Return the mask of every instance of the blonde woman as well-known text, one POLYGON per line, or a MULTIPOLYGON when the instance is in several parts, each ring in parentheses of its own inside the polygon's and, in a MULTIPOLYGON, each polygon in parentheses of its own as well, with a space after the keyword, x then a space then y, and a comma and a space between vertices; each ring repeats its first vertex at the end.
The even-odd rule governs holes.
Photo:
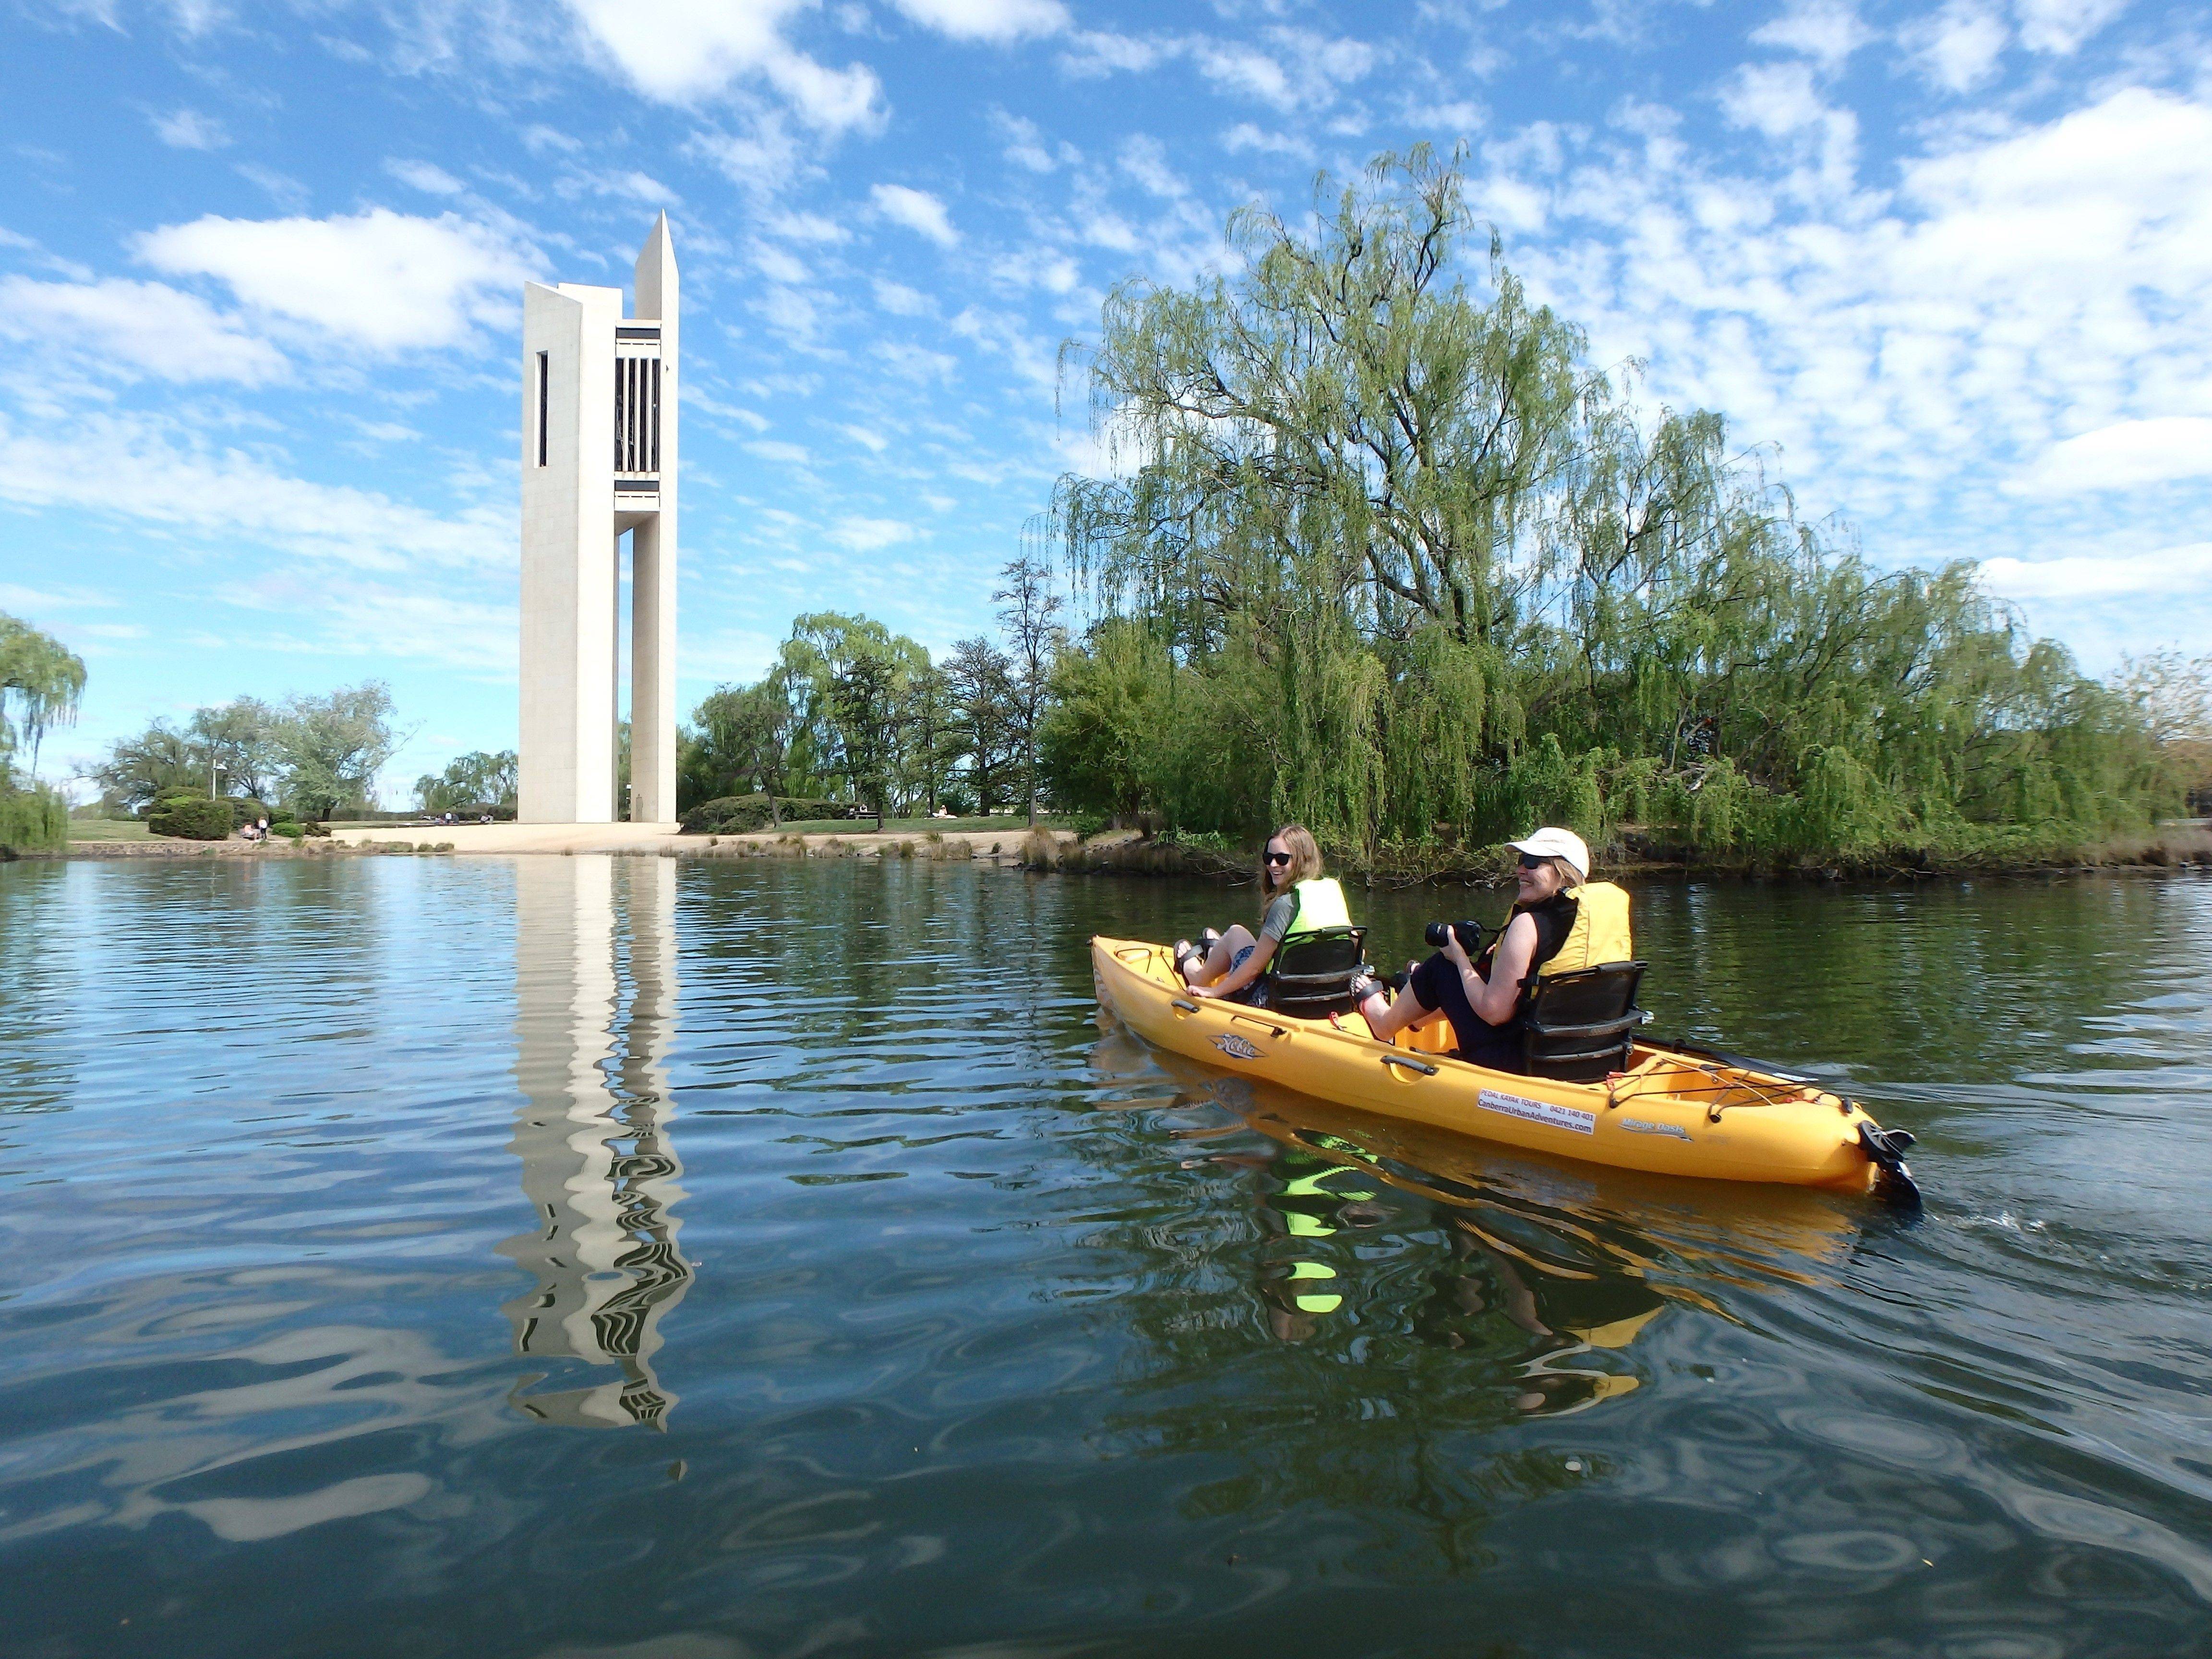
POLYGON ((1391 1002, 1372 981, 1355 987, 1363 1013, 1376 1037, 1387 1042, 1408 1025, 1420 1024, 1441 1008, 1450 1021, 1456 1045, 1455 1057, 1498 1071, 1523 1071, 1522 1037, 1525 1012, 1540 969, 1560 951, 1574 925, 1577 907, 1572 891, 1589 879, 1590 863, 1587 844, 1572 831, 1547 826, 1510 845, 1519 853, 1516 902, 1504 927, 1479 958, 1470 958, 1454 930, 1442 950, 1413 968, 1404 988, 1391 1002))
POLYGON ((1349 926, 1348 910, 1339 883, 1323 877, 1321 856, 1313 836, 1302 825, 1289 823, 1269 837, 1262 851, 1260 875, 1261 917, 1257 935, 1239 923, 1207 939, 1202 951, 1184 939, 1175 945, 1176 963, 1194 998, 1218 998, 1265 1006, 1267 972, 1285 942, 1323 929, 1349 926))

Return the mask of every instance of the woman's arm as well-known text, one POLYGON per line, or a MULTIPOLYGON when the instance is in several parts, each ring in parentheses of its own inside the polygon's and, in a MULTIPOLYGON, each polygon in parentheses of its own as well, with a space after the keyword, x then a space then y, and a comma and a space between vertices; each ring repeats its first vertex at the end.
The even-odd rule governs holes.
POLYGON ((1449 936, 1442 952, 1457 969, 1473 1011, 1488 1024, 1501 1024, 1511 1017, 1534 955, 1538 933, 1533 919, 1525 912, 1514 915, 1497 944, 1488 981, 1482 979, 1454 933, 1449 936))
POLYGON ((1248 987, 1263 973, 1275 950, 1277 941, 1262 934, 1242 964, 1208 986, 1190 988, 1192 995, 1200 998, 1218 998, 1231 995, 1248 987))

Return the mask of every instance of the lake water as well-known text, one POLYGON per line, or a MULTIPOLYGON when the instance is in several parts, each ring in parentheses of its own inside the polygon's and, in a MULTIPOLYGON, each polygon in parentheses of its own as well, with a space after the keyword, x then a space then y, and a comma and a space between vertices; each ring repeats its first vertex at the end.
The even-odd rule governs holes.
MULTIPOLYGON (((542 858, 0 867, 0 1642, 9 1656, 335 1655, 710 1659, 854 1654, 1947 1655, 1969 1659, 2212 1652, 2212 881, 2188 877, 1858 889, 1659 883, 1637 896, 1656 1027, 1814 1070, 1921 1138, 1917 1220, 1862 1200, 1620 1175, 1367 1121, 1147 1050, 1097 1021, 1084 942, 1094 931, 1165 938, 1248 912, 1249 891, 935 866, 542 858)), ((1457 892, 1355 897, 1393 963, 1431 914, 1496 915, 1498 897, 1457 892)))

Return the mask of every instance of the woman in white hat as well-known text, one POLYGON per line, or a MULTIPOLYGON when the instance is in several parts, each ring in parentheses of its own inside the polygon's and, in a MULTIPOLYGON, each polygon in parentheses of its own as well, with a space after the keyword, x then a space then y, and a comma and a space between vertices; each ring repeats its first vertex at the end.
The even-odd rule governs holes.
POLYGON ((1522 1071, 1522 1019, 1539 969, 1559 951, 1574 924, 1577 906, 1571 891, 1589 877, 1589 854, 1583 839, 1569 830, 1547 826, 1510 845, 1520 854, 1516 902, 1503 929, 1479 957, 1470 958, 1454 930, 1441 951, 1412 969, 1405 988, 1386 1004, 1382 987, 1371 981, 1360 988, 1361 1009, 1375 1035, 1384 1042, 1441 1009, 1453 1025, 1456 1057, 1494 1070, 1522 1071))

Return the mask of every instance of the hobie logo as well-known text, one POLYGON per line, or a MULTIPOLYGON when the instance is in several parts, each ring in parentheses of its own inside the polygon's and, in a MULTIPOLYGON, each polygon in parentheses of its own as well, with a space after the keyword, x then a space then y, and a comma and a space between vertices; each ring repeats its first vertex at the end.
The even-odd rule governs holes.
POLYGON ((1215 1036, 1212 1041, 1220 1051, 1234 1058, 1250 1060, 1261 1057, 1261 1051, 1239 1034, 1229 1033, 1215 1036))

